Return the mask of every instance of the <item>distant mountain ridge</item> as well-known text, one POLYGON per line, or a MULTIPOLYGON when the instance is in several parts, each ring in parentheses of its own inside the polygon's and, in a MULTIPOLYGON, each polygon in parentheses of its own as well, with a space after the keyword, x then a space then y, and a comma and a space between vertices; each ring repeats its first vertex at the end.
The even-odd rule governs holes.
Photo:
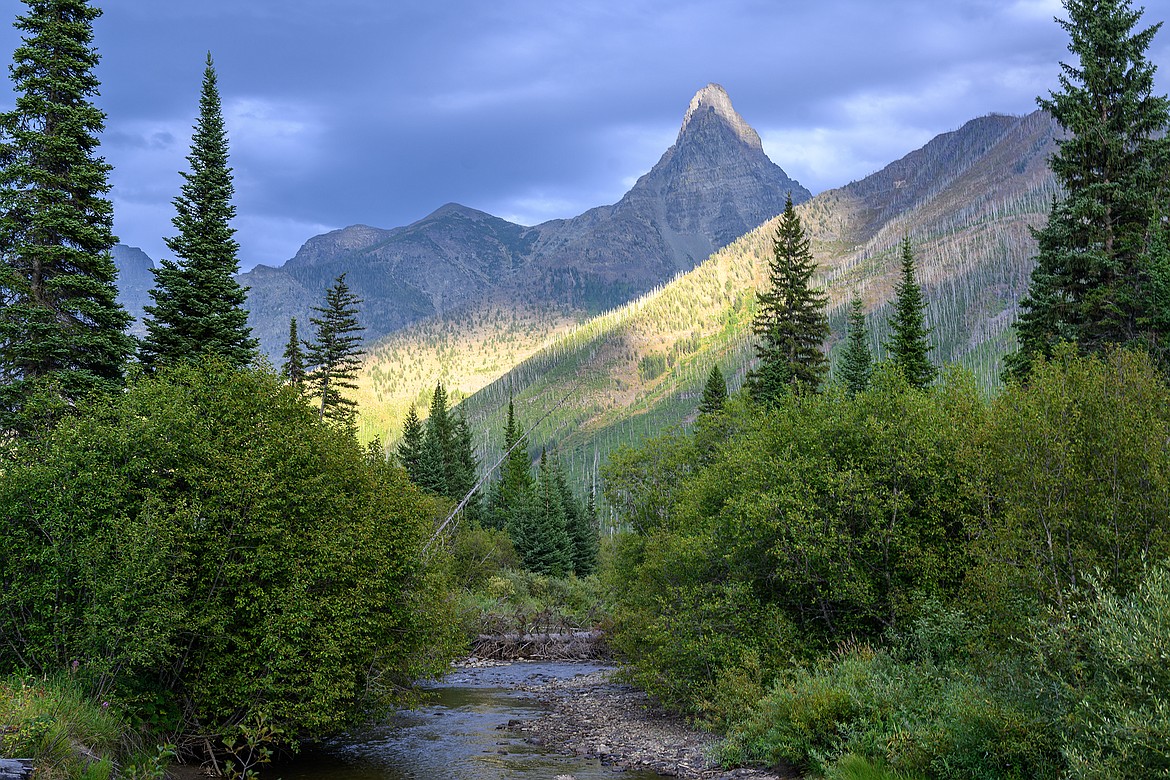
POLYGON ((756 225, 781 212, 788 194, 801 203, 812 195, 765 156, 758 135, 734 109, 723 87, 710 84, 697 92, 689 106, 675 143, 618 203, 592 209, 579 216, 525 227, 452 202, 411 225, 388 230, 359 224, 312 238, 282 268, 259 266, 239 278, 249 292, 250 323, 265 352, 275 357, 283 346, 290 317, 306 319, 333 279, 343 271, 352 290, 363 299, 362 318, 368 343, 417 321, 488 301, 595 311, 622 303, 691 268, 756 225))
MULTIPOLYGON (((964 364, 986 389, 997 385, 1001 357, 1014 344, 1011 327, 1030 276, 1036 246, 1030 229, 1042 225, 1059 190, 1047 164, 1060 129, 1048 114, 1037 112, 1023 117, 992 115, 975 119, 862 180, 821 194, 797 208, 819 267, 816 283, 829 293, 832 334, 827 345, 832 358, 842 340, 848 299, 858 293, 866 303, 873 352, 882 358, 902 237, 910 236, 928 303, 926 314, 937 363, 964 364)), ((734 389, 755 357, 751 330, 756 291, 766 284, 775 220, 767 221, 686 274, 634 302, 571 330, 460 404, 481 439, 480 461, 488 464, 502 442, 503 411, 512 400, 522 428, 534 424, 545 412, 554 411, 534 429, 529 446, 534 454, 544 447, 557 448, 579 484, 588 484, 613 447, 636 442, 668 427, 692 421, 711 365, 718 364, 734 389)))

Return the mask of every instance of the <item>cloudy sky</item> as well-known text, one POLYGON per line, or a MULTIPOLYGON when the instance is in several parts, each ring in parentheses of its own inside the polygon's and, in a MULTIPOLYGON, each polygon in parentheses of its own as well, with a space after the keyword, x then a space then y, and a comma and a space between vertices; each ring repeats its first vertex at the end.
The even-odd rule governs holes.
MULTIPOLYGON (((1065 33, 1052 19, 1063 12, 1058 0, 704 0, 477 0, 105 0, 95 30, 107 127, 101 150, 112 166, 117 235, 156 258, 167 255, 162 238, 174 234, 170 222, 195 116, 205 53, 215 57, 231 145, 242 266, 281 264, 314 234, 356 223, 392 228, 418 219, 451 200, 526 224, 577 214, 590 207, 616 201, 674 140, 691 95, 709 81, 723 84, 742 116, 761 133, 768 156, 814 193, 863 177, 969 119, 992 112, 1023 114, 1035 109, 1035 97, 1055 87, 1059 60, 1070 61, 1065 33)), ((1170 29, 1163 29, 1149 55, 1159 68, 1158 91, 1170 92, 1170 29)), ((20 38, 5 21, 0 26, 0 53, 9 63, 20 38)), ((1170 16, 1168 0, 1146 0, 1146 25, 1170 16)), ((11 83, 0 84, 0 109, 12 106, 11 83)), ((25 7, 8 1, 12 18, 25 7)))

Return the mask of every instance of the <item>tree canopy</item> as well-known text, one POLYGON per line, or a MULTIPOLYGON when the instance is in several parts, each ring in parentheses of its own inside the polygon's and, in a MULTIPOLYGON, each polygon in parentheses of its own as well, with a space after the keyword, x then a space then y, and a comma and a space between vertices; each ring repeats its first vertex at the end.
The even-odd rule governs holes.
POLYGON ((1054 203, 1046 226, 1035 233, 1039 245, 1035 268, 1016 328, 1020 349, 1007 360, 1007 376, 1025 380, 1037 358, 1051 356, 1057 342, 1074 341, 1082 353, 1100 352, 1111 344, 1166 345, 1168 322, 1157 289, 1160 247, 1165 247, 1170 186, 1170 99, 1153 94, 1155 66, 1145 56, 1161 22, 1137 31, 1141 10, 1132 10, 1129 0, 1066 0, 1068 19, 1059 21, 1070 37, 1069 49, 1077 62, 1061 64, 1060 89, 1037 101, 1067 131, 1050 163, 1064 195, 1054 203))
POLYGON ((234 216, 232 171, 228 164, 228 143, 214 65, 208 53, 203 77, 198 120, 194 129, 188 162, 191 170, 180 172, 185 181, 173 203, 177 213, 171 222, 179 233, 165 242, 177 259, 162 259, 154 271, 155 287, 149 292, 155 304, 145 306, 147 334, 140 348, 140 359, 150 369, 169 362, 192 359, 204 353, 219 355, 237 367, 247 366, 257 355, 258 342, 252 338, 244 306, 247 292, 236 280, 239 247, 230 223, 234 216))
POLYGON ((124 364, 133 350, 133 339, 124 332, 131 318, 116 301, 116 269, 109 253, 115 242, 108 178, 110 167, 97 153, 105 116, 92 102, 100 86, 94 71, 100 58, 93 46, 93 21, 102 13, 84 0, 25 0, 29 12, 16 19, 16 28, 26 35, 15 52, 11 71, 16 107, 0 115, 0 296, 0 430, 29 431, 55 419, 61 411, 94 391, 110 391, 121 385, 124 364))

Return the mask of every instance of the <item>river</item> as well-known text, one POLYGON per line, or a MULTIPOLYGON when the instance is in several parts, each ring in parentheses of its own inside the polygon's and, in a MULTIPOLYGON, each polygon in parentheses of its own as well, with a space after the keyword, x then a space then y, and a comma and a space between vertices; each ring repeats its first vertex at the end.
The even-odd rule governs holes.
MULTIPOLYGON (((524 737, 500 728, 511 720, 535 718, 540 712, 540 705, 516 686, 536 684, 550 678, 565 679, 605 668, 595 664, 551 663, 518 663, 505 666, 459 669, 430 686, 433 697, 425 706, 393 716, 385 722, 307 750, 288 763, 275 767, 273 774, 285 780, 500 780, 506 778, 550 780, 558 776, 570 776, 576 780, 614 779, 614 769, 592 759, 561 755, 525 742, 524 737)), ((652 773, 629 771, 619 774, 623 780, 647 780, 660 777, 652 773)))

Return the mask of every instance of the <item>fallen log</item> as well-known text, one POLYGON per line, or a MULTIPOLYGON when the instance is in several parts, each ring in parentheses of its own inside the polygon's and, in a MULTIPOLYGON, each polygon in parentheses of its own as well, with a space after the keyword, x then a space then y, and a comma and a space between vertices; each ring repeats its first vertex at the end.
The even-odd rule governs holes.
POLYGON ((507 661, 523 659, 536 660, 608 660, 610 655, 601 630, 537 633, 509 633, 497 635, 480 634, 473 643, 472 654, 478 658, 507 661))

